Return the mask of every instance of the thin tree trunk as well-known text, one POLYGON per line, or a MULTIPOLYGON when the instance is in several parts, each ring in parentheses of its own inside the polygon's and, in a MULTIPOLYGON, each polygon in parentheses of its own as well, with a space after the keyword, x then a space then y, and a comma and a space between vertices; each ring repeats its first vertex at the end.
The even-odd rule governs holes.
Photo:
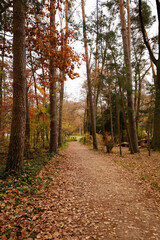
POLYGON ((138 93, 137 106, 136 111, 137 109, 136 116, 136 124, 138 130, 139 115, 140 108, 141 96, 142 82, 142 78, 141 80, 139 65, 138 67, 138 82, 139 80, 138 93))
MULTIPOLYGON (((104 53, 102 59, 101 74, 102 76, 104 69, 106 57, 107 47, 107 40, 106 42, 106 46, 104 50, 104 53)), ((97 109, 98 100, 101 88, 101 80, 99 77, 98 82, 97 90, 96 99, 96 107, 97 109)))
POLYGON ((127 18, 128 22, 127 20, 128 34, 128 42, 129 56, 130 62, 131 60, 131 29, 130 14, 130 0, 127 0, 127 18))
POLYGON ((109 84, 109 98, 110 112, 110 120, 111 124, 110 122, 111 132, 111 140, 114 146, 114 139, 113 126, 113 122, 112 111, 112 107, 111 94, 111 89, 109 84))
POLYGON ((120 113, 119 106, 120 108, 119 101, 121 99, 117 99, 121 97, 120 94, 120 90, 118 95, 117 91, 116 90, 116 107, 117 119, 117 123, 118 137, 119 148, 120 152, 120 156, 122 156, 122 152, 121 141, 121 135, 120 120, 120 113))
POLYGON ((85 121, 86 109, 85 109, 83 117, 83 130, 85 136, 85 121))
MULTIPOLYGON (((44 68, 44 64, 42 61, 42 72, 43 86, 44 93, 43 96, 43 105, 45 109, 46 95, 45 80, 44 68)), ((43 111, 43 148, 45 148, 45 114, 43 111)), ((41 56, 42 58, 42 55, 41 56)))
POLYGON ((97 115, 97 94, 96 90, 98 85, 98 29, 99 25, 98 22, 99 18, 98 13, 99 6, 98 4, 99 0, 96 0, 96 9, 97 19, 97 23, 96 38, 96 47, 95 62, 95 69, 94 84, 94 98, 95 112, 96 117, 97 115))
POLYGON ((36 81, 35 72, 33 64, 32 56, 32 52, 30 50, 30 59, 31 65, 32 75, 34 83, 34 91, 36 104, 37 108, 37 112, 36 119, 35 119, 37 127, 36 126, 37 130, 36 128, 37 133, 36 142, 37 144, 39 141, 39 134, 40 134, 38 126, 39 119, 38 112, 39 104, 37 92, 37 85, 36 81))
POLYGON ((2 115, 3 101, 3 86, 4 74, 5 76, 4 71, 4 62, 5 46, 5 29, 4 32, 3 38, 2 53, 2 60, 1 64, 0 79, 0 133, 2 130, 2 117, 3 113, 2 115))
MULTIPOLYGON (((62 80, 61 84, 60 95, 60 99, 59 114, 59 129, 58 133, 59 131, 58 138, 58 146, 61 147, 62 145, 63 140, 62 137, 63 134, 62 129, 62 124, 63 110, 63 106, 64 90, 64 81, 62 80)), ((66 31, 66 35, 64 43, 62 47, 63 47, 63 58, 65 58, 65 52, 64 50, 66 46, 67 42, 67 38, 68 24, 68 0, 66 0, 65 3, 65 17, 66 31)), ((62 72, 62 76, 64 77, 64 72, 62 72)))
POLYGON ((43 125, 42 134, 43 148, 45 148, 45 125, 44 112, 43 115, 43 125))
MULTIPOLYGON (((56 70, 54 64, 54 59, 52 55, 50 57, 50 153, 55 152, 57 152, 57 122, 56 105, 56 70)), ((55 7, 55 0, 52 0, 50 6, 50 27, 51 31, 54 31, 55 29, 55 16, 56 12, 55 7)), ((50 45, 51 43, 51 49, 54 49, 55 47, 55 43, 54 39, 51 39, 50 45)), ((53 36, 53 34, 50 35, 53 36)))
POLYGON ((29 88, 27 86, 26 93, 26 124, 25 139, 25 155, 28 159, 29 156, 30 144, 30 118, 29 107, 28 96, 28 92, 29 88))
POLYGON ((59 113, 59 129, 58 142, 58 146, 61 147, 62 147, 62 141, 63 143, 62 136, 62 119, 63 105, 64 88, 64 81, 62 81, 61 84, 60 94, 60 98, 59 113))
POLYGON ((85 15, 84 0, 81 0, 82 13, 83 21, 83 34, 84 42, 85 52, 86 62, 87 78, 88 87, 88 91, 90 106, 91 120, 92 130, 93 144, 93 148, 96 149, 98 148, 97 144, 96 129, 96 124, 95 111, 92 96, 91 82, 90 75, 89 61, 88 54, 88 45, 87 41, 86 26, 85 15))
POLYGON ((31 63, 32 75, 34 82, 34 84, 35 96, 37 108, 38 110, 39 102, 38 104, 37 90, 37 85, 35 76, 35 72, 33 64, 32 56, 32 52, 30 50, 30 59, 31 63))
POLYGON ((21 173, 23 165, 23 159, 25 139, 26 115, 26 60, 25 37, 25 10, 24 3, 20 0, 14 0, 13 3, 13 110, 12 114, 11 133, 9 148, 8 156, 6 164, 6 172, 13 173, 11 172, 21 173))
POLYGON ((130 57, 129 52, 128 42, 126 26, 124 9, 124 5, 123 0, 119 0, 120 11, 121 23, 121 27, 123 43, 124 55, 124 59, 126 68, 127 82, 127 93, 128 107, 128 111, 129 129, 130 135, 133 152, 139 152, 138 146, 138 142, 136 125, 135 114, 133 97, 132 88, 132 74, 130 57))

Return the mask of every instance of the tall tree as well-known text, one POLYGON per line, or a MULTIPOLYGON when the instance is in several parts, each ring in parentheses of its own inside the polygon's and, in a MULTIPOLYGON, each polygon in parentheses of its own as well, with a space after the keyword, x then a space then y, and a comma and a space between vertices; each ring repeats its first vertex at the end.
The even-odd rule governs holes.
POLYGON ((25 137, 26 115, 26 60, 25 37, 25 8, 23 0, 14 0, 13 3, 13 108, 12 117, 11 132, 9 148, 8 156, 6 164, 6 172, 13 173, 11 172, 21 173, 23 165, 23 159, 24 149, 25 137))
POLYGON ((55 41, 55 21, 56 9, 56 5, 55 7, 56 2, 55 0, 51 0, 50 7, 50 35, 51 39, 50 43, 51 47, 50 62, 50 152, 57 152, 57 122, 56 103, 56 72, 54 56, 53 52, 54 52, 56 46, 55 41))
MULTIPOLYGON (((153 138, 152 145, 154 149, 154 150, 158 150, 160 151, 160 110, 160 2, 157 0, 155 1, 156 3, 158 19, 158 58, 155 57, 150 45, 145 28, 144 23, 144 17, 142 14, 142 2, 143 1, 139 0, 139 13, 141 26, 143 37, 144 42, 148 50, 150 57, 152 61, 155 65, 157 70, 157 74, 154 82, 155 86, 155 101, 154 120, 153 138)), ((153 65, 152 68, 153 70, 153 65)))
MULTIPOLYGON (((59 131, 58 138, 58 146, 61 147, 62 145, 62 120, 63 106, 64 90, 64 71, 62 71, 62 80, 60 84, 61 84, 60 89, 60 96, 59 113, 59 126, 58 133, 59 131)), ((63 56, 63 60, 65 57, 65 48, 67 44, 67 39, 68 23, 68 0, 65 0, 65 15, 66 35, 64 40, 62 40, 62 46, 63 56)))
POLYGON ((135 114, 134 105, 132 87, 132 73, 130 55, 129 44, 125 18, 124 4, 123 0, 119 0, 120 13, 121 23, 121 29, 123 42, 124 56, 125 65, 126 69, 127 87, 127 92, 128 110, 129 128, 130 137, 132 146, 133 152, 139 152, 138 145, 137 131, 136 127, 135 114))
POLYGON ((96 45, 95 60, 95 84, 93 85, 95 85, 94 89, 95 87, 94 92, 94 98, 95 110, 97 113, 97 105, 96 98, 97 96, 96 91, 96 87, 98 83, 98 39, 99 35, 98 37, 99 33, 98 35, 99 23, 99 0, 96 0, 96 18, 97 16, 96 22, 97 20, 96 25, 97 25, 96 32, 96 45))
POLYGON ((0 63, 1 67, 0 76, 0 133, 2 129, 2 111, 3 99, 2 94, 3 96, 3 87, 4 71, 4 57, 5 41, 5 29, 4 32, 3 38, 2 53, 2 59, 0 63))
POLYGON ((88 90, 89 102, 90 106, 91 120, 92 129, 93 143, 93 148, 96 149, 98 148, 97 144, 96 129, 96 125, 95 110, 93 102, 92 92, 91 85, 90 69, 89 64, 88 48, 87 35, 86 30, 86 26, 85 11, 84 0, 81 0, 82 13, 83 23, 83 35, 85 51, 85 56, 86 64, 87 76, 88 90))

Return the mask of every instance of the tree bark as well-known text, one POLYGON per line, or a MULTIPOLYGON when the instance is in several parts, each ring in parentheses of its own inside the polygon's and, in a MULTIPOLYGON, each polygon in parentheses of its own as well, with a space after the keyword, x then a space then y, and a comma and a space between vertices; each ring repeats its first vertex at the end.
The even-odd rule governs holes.
POLYGON ((26 124, 25 139, 25 155, 28 159, 29 156, 30 144, 30 118, 29 107, 28 96, 28 92, 29 88, 27 86, 26 93, 26 124))
POLYGON ((119 106, 120 108, 119 101, 121 96, 120 95, 120 90, 119 93, 116 91, 116 107, 117 121, 117 125, 118 139, 120 154, 120 156, 122 156, 122 152, 121 141, 121 134, 120 119, 120 112, 119 108, 120 110, 119 106))
MULTIPOLYGON (((151 48, 146 31, 144 26, 142 12, 141 0, 139 0, 139 13, 141 28, 144 42, 148 50, 151 60, 155 65, 157 69, 157 75, 154 82, 155 84, 155 103, 154 116, 154 120, 153 137, 152 146, 154 150, 159 150, 160 152, 160 120, 159 122, 160 116, 160 2, 157 0, 156 1, 157 10, 158 20, 158 59, 156 59, 151 48)), ((153 69, 153 65, 152 64, 153 76, 155 74, 153 69)))
POLYGON ((125 16, 124 9, 124 5, 123 0, 119 0, 120 11, 121 23, 121 27, 123 43, 124 55, 124 59, 126 68, 127 84, 127 92, 128 110, 129 129, 131 140, 132 148, 134 153, 137 152, 139 152, 138 145, 137 131, 136 127, 135 114, 133 97, 132 88, 132 74, 130 57, 129 50, 127 34, 125 16))
POLYGON ((157 65, 157 77, 155 87, 156 87, 155 96, 155 102, 154 119, 154 123, 153 134, 153 138, 152 145, 154 150, 159 150, 160 152, 160 60, 157 65))
POLYGON ((91 85, 90 72, 89 63, 88 50, 88 46, 87 37, 86 28, 85 13, 84 0, 81 0, 82 13, 83 23, 83 35, 84 41, 85 53, 86 63, 87 77, 88 91, 90 106, 91 120, 92 130, 93 144, 93 148, 96 149, 98 148, 97 144, 96 129, 96 124, 95 111, 93 102, 92 93, 91 85))
POLYGON ((128 22, 127 20, 128 34, 128 42, 129 56, 131 62, 131 29, 130 14, 130 0, 127 0, 127 18, 128 22))
POLYGON ((37 107, 37 111, 39 106, 38 100, 37 91, 37 85, 36 81, 35 72, 33 64, 32 56, 32 52, 30 50, 30 57, 31 65, 32 75, 34 82, 35 97, 37 107))
POLYGON ((110 113, 110 121, 111 135, 111 140, 114 146, 114 137, 113 124, 112 110, 112 106, 111 95, 111 87, 109 84, 109 99, 110 113))
POLYGON ((58 142, 58 146, 61 147, 62 147, 62 141, 63 143, 62 134, 62 119, 63 113, 62 115, 63 111, 63 103, 64 89, 64 83, 62 80, 61 85, 60 94, 60 98, 59 113, 59 129, 58 142))
POLYGON ((96 37, 96 47, 95 62, 95 69, 94 84, 94 98, 95 112, 95 116, 97 116, 97 93, 96 89, 99 90, 97 89, 98 83, 98 29, 99 25, 98 23, 99 17, 98 13, 99 5, 99 0, 96 0, 96 10, 97 20, 96 18, 97 22, 96 37))
POLYGON ((25 37, 25 17, 24 2, 20 0, 14 0, 13 3, 13 110, 12 114, 11 133, 8 155, 6 166, 6 172, 11 173, 13 172, 20 173, 22 172, 25 137, 26 117, 26 60, 25 37))
MULTIPOLYGON (((62 131, 62 124, 63 110, 63 106, 64 90, 64 81, 62 80, 61 84, 60 95, 60 99, 59 114, 59 129, 58 133, 59 131, 58 138, 58 146, 61 147, 62 145, 63 140, 62 137, 63 132, 62 131)), ((63 58, 65 58, 65 52, 64 50, 66 46, 67 42, 67 38, 68 24, 68 0, 66 0, 65 3, 65 17, 66 31, 66 35, 64 43, 63 50, 62 49, 63 53, 63 58)), ((64 72, 62 72, 62 76, 64 77, 64 72)))
POLYGON ((3 119, 2 119, 3 117, 3 112, 2 114, 3 109, 2 111, 3 105, 3 83, 5 78, 4 75, 5 77, 4 68, 4 62, 5 46, 5 36, 6 38, 5 33, 5 29, 4 31, 3 38, 2 53, 2 60, 1 65, 0 80, 0 133, 2 130, 2 123, 3 119))
MULTIPOLYGON (((57 121, 56 104, 56 71, 54 63, 54 58, 51 53, 50 60, 50 153, 55 152, 57 152, 57 121)), ((55 30, 55 16, 56 12, 55 7, 55 0, 52 0, 50 6, 50 26, 51 32, 55 30)), ((51 51, 53 49, 55 49, 55 40, 53 39, 52 38, 50 43, 51 47, 51 51)), ((51 35, 52 36, 53 36, 52 32, 51 35)))

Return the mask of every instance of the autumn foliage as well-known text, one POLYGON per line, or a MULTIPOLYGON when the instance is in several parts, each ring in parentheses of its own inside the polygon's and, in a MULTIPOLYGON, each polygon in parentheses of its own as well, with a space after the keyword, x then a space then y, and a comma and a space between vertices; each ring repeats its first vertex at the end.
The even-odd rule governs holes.
MULTIPOLYGON (((53 2, 55 9, 56 19, 55 28, 51 27, 50 22, 50 10, 52 6, 47 1, 40 4, 27 5, 26 10, 26 72, 28 103, 27 107, 29 111, 28 119, 29 135, 29 139, 31 146, 48 145, 50 126, 49 92, 50 84, 50 59, 54 59, 53 63, 57 73, 52 77, 52 81, 59 83, 66 81, 67 78, 74 79, 79 76, 78 75, 75 70, 75 65, 79 66, 79 56, 71 45, 74 38, 74 31, 67 28, 64 23, 60 24, 64 19, 59 19, 58 16, 62 16, 65 10, 65 4, 68 2, 68 7, 70 7, 70 1, 58 1, 58 3, 54 1, 53 2), (50 46, 54 42, 54 48, 50 46)), ((3 57, 0 62, 1 72, 1 83, 0 88, 1 88, 0 124, 0 137, 3 141, 6 140, 6 136, 10 134, 10 124, 12 112, 12 80, 13 76, 12 71, 12 53, 11 48, 12 44, 12 40, 9 41, 6 35, 13 35, 12 23, 9 29, 7 19, 2 30, 4 34, 4 40, 1 41, 1 46, 3 57)), ((12 7, 8 11, 12 12, 12 7)), ((58 98, 57 100, 57 106, 58 104, 58 98)))

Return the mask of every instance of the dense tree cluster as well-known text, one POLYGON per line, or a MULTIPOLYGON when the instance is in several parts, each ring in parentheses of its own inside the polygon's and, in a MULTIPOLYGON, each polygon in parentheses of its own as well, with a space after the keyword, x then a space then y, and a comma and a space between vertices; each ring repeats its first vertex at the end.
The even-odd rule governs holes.
MULTIPOLYGON (((155 74, 154 65, 158 66, 158 60, 153 56, 157 54, 157 36, 148 37, 147 32, 152 26, 155 21, 155 17, 152 14, 151 8, 146 1, 136 1, 132 4, 128 1, 118 0, 120 1, 96 1, 96 10, 89 16, 87 21, 83 23, 83 32, 85 29, 84 42, 87 41, 88 55, 91 58, 85 62, 91 65, 86 68, 91 70, 89 77, 92 84, 92 102, 95 107, 94 111, 97 115, 93 118, 88 110, 91 102, 90 97, 89 85, 87 95, 85 116, 85 131, 93 133, 92 126, 95 120, 97 128, 95 132, 103 134, 105 140, 106 131, 111 137, 110 143, 114 146, 117 142, 120 146, 122 141, 128 141, 131 153, 139 152, 138 144, 138 140, 145 139, 152 143, 153 149, 158 150, 160 149, 159 133, 157 129, 159 129, 158 112, 159 114, 158 87, 158 68, 155 74), (149 51, 148 55, 147 47, 149 51)), ((159 15, 159 3, 155 1, 158 15, 159 15)))
MULTIPOLYGON (((6 167, 6 172, 21 172, 23 167, 23 160, 24 154, 28 156, 31 147, 41 143, 45 148, 45 142, 50 142, 50 153, 57 151, 57 109, 58 105, 57 90, 57 85, 63 85, 67 77, 73 79, 78 76, 74 69, 79 63, 79 56, 71 46, 72 39, 74 39, 74 33, 68 27, 67 13, 70 6, 70 1, 36 1, 24 2, 20 0, 15 0, 7 5, 2 3, 1 8, 3 21, 1 21, 1 61, 0 102, 1 106, 0 125, 1 141, 6 140, 6 135, 10 135, 10 140, 9 149, 6 167), (11 125, 11 131, 8 123, 7 125, 8 118, 12 118, 11 125), (7 20, 10 13, 11 21, 7 20), (13 92, 11 86, 13 77, 13 92)), ((59 134, 62 135, 62 130, 59 134)), ((59 145, 63 144, 60 141, 59 145)))
POLYGON ((1 53, 0 66, 0 137, 1 144, 9 140, 9 148, 6 169, 6 173, 21 172, 23 167, 23 156, 29 157, 30 148, 38 146, 48 147, 50 153, 57 152, 57 146, 62 146, 63 138, 63 133, 70 134, 82 132, 82 121, 84 135, 89 133, 93 139, 93 148, 98 149, 97 133, 102 135, 108 151, 116 144, 120 145, 120 154, 122 141, 128 141, 131 154, 139 151, 138 140, 145 138, 152 142, 153 150, 160 150, 160 53, 160 31, 159 26, 160 2, 155 0, 158 16, 158 37, 155 35, 150 37, 148 33, 155 21, 150 7, 146 1, 134 1, 131 5, 129 0, 111 1, 95 0, 96 8, 94 12, 86 14, 85 4, 84 0, 55 0, 45 1, 35 0, 31 1, 13 0, 3 0, 0 6, 0 49, 1 53), (75 71, 75 66, 79 64, 79 57, 71 44, 75 38, 84 42, 84 60, 86 64, 86 82, 84 86, 86 94, 85 104, 75 104, 67 101, 63 104, 64 93, 64 83, 67 78, 75 79, 78 75, 75 71), (63 109, 63 105, 69 110, 63 109), (71 115, 74 121, 70 121, 71 115), (84 111, 83 121, 82 115, 84 111), (156 73, 154 67, 156 66, 156 73))

